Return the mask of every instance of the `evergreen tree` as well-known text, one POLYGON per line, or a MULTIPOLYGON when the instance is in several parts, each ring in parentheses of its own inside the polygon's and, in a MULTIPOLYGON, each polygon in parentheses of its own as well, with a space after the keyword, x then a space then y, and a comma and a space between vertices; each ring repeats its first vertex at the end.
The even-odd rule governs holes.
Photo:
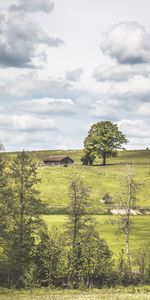
POLYGON ((7 275, 9 272, 9 258, 6 254, 9 248, 10 241, 11 235, 11 230, 10 230, 12 223, 12 192, 11 183, 8 165, 8 160, 2 144, 0 144, 0 247, 1 251, 0 260, 0 282, 6 284, 7 284, 7 275))
POLYGON ((8 219, 10 211, 10 182, 9 173, 7 169, 7 165, 8 161, 7 158, 3 145, 0 145, 0 221, 1 219, 0 226, 0 237, 2 238, 6 234, 6 230, 8 226, 8 219))
POLYGON ((28 284, 28 274, 31 281, 31 274, 30 274, 33 264, 33 260, 35 252, 36 235, 39 233, 39 229, 43 223, 39 216, 39 212, 41 205, 39 198, 39 194, 36 188, 38 182, 37 173, 37 168, 35 162, 33 162, 29 154, 23 151, 17 155, 13 162, 11 169, 13 181, 13 208, 12 212, 14 216, 14 220, 12 228, 11 251, 11 269, 10 273, 11 280, 11 284, 15 284, 18 286, 24 286, 28 284))

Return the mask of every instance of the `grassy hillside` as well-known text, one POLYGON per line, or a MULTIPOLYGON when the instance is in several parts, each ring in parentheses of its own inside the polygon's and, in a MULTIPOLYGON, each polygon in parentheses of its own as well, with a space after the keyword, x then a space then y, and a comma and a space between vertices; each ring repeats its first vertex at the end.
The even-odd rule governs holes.
POLYGON ((117 159, 109 159, 106 167, 98 165, 98 159, 94 166, 81 166, 80 159, 82 155, 82 151, 78 150, 75 151, 72 150, 68 151, 46 151, 34 152, 34 158, 42 165, 43 158, 53 154, 64 154, 69 156, 75 161, 75 165, 64 168, 63 166, 45 167, 39 167, 39 176, 42 182, 38 185, 41 192, 41 199, 48 205, 50 213, 65 213, 69 202, 69 196, 68 189, 71 176, 76 173, 81 175, 84 181, 88 184, 91 189, 90 199, 91 205, 96 213, 103 214, 107 214, 110 209, 117 206, 118 198, 125 190, 126 165, 127 163, 132 165, 133 173, 135 176, 135 180, 139 187, 137 195, 138 203, 139 207, 146 210, 150 209, 150 151, 120 151, 117 159), (105 193, 109 193, 112 198, 112 202, 108 205, 104 205, 101 200, 105 193))
MULTIPOLYGON (((132 167, 134 176, 139 188, 137 194, 139 208, 142 209, 145 215, 132 217, 135 224, 131 237, 131 247, 133 252, 141 247, 145 247, 150 249, 149 224, 150 216, 146 213, 150 212, 150 151, 120 151, 117 159, 109 159, 106 167, 99 165, 100 161, 97 160, 94 166, 83 166, 80 161, 82 154, 82 150, 58 151, 45 151, 33 152, 34 157, 39 166, 39 177, 41 180, 39 187, 42 201, 48 205, 47 213, 48 215, 44 217, 50 228, 52 224, 62 225, 65 224, 67 216, 65 216, 69 202, 69 193, 68 191, 71 178, 75 173, 80 174, 84 181, 91 188, 90 199, 91 206, 95 214, 98 214, 95 217, 97 221, 97 227, 100 234, 107 242, 110 247, 115 254, 118 254, 121 248, 125 246, 124 236, 117 233, 117 226, 111 223, 117 217, 109 215, 111 208, 117 207, 119 196, 125 197, 125 192, 126 164, 130 164, 132 167), (62 166, 46 167, 42 166, 43 158, 53 154, 69 155, 75 162, 75 164, 66 168, 62 166), (107 204, 102 203, 101 200, 105 193, 109 193, 111 195, 112 199, 111 203, 107 204)), ((15 153, 8 154, 12 157, 16 155, 15 153)))
MULTIPOLYGON (((139 189, 137 195, 138 203, 139 207, 146 210, 150 209, 150 150, 120 151, 117 159, 109 159, 106 167, 98 165, 102 162, 98 159, 97 159, 94 166, 88 167, 81 164, 80 160, 82 156, 82 150, 49 150, 45 151, 37 151, 32 153, 39 166, 39 176, 42 182, 38 185, 41 192, 41 200, 46 203, 49 208, 49 213, 65 213, 69 202, 69 198, 68 189, 71 176, 76 173, 80 174, 83 179, 91 188, 91 193, 90 197, 91 205, 97 214, 107 214, 110 209, 117 206, 118 197, 125 189, 124 180, 126 176, 126 164, 132 165, 133 172, 135 176, 135 180, 139 186, 139 189), (66 155, 71 157, 76 163, 72 166, 66 168, 58 166, 54 167, 42 167, 44 157, 45 158, 51 155, 66 155), (112 198, 112 203, 108 205, 104 205, 101 200, 105 193, 109 193, 112 198)), ((9 153, 9 156, 12 158, 17 154, 15 153, 9 153)))

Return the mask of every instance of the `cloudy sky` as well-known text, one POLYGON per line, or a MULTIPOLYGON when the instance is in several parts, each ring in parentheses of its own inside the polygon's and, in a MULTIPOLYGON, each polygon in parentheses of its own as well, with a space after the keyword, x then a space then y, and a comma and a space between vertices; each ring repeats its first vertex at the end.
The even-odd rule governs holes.
POLYGON ((8 151, 24 149, 28 150, 37 149, 73 149, 83 147, 83 140, 92 124, 102 120, 109 120, 118 124, 119 128, 126 134, 129 140, 128 149, 140 149, 150 146, 150 20, 149 16, 150 6, 150 0, 37 0, 0 0, 0 139, 8 151))

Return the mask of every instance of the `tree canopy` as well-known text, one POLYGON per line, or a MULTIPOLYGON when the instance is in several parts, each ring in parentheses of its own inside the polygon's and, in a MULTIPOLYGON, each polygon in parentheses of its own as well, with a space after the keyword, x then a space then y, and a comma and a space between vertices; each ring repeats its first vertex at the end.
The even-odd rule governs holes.
MULTIPOLYGON (((106 165, 106 159, 109 157, 116 157, 117 155, 117 149, 122 149, 123 144, 126 144, 128 141, 126 137, 118 128, 117 124, 113 124, 112 122, 108 121, 102 121, 92 125, 89 131, 87 136, 84 141, 84 152, 86 156, 88 152, 88 157, 93 157, 97 155, 98 157, 102 157, 103 161, 103 165, 106 165)), ((86 164, 90 164, 90 162, 86 164)))

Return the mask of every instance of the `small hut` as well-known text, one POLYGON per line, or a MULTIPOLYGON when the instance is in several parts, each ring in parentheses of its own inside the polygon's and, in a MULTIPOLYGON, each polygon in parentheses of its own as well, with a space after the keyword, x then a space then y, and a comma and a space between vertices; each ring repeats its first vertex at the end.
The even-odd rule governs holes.
POLYGON ((61 156, 55 155, 57 156, 50 156, 44 159, 44 165, 47 166, 51 166, 60 165, 67 166, 73 164, 74 162, 70 157, 66 156, 61 156))

